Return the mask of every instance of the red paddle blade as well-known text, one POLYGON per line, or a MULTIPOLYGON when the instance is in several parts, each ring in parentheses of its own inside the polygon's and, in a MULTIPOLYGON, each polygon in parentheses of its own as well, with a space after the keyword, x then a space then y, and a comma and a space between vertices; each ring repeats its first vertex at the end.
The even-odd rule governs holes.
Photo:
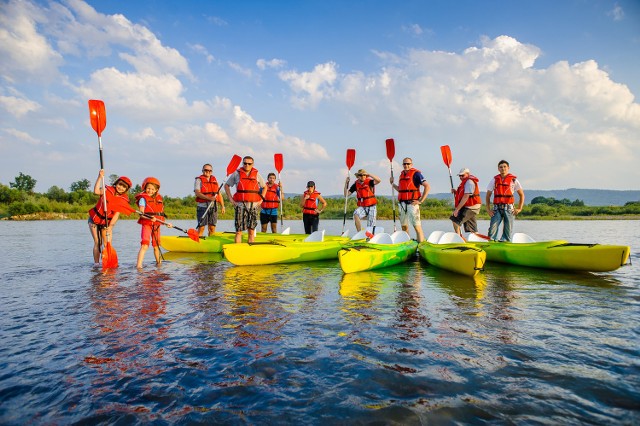
POLYGON ((197 231, 194 229, 192 228, 187 230, 187 234, 189 237, 191 239, 196 242, 199 242, 199 235, 197 231))
POLYGON ((91 125, 100 138, 102 132, 106 126, 106 112, 104 102, 101 100, 89 100, 88 102, 90 114, 91 125))
POLYGON ((232 174, 235 170, 237 170, 242 160, 241 156, 235 155, 234 155, 231 160, 227 167, 227 176, 232 174))
POLYGON ((392 162, 395 155, 395 145, 393 137, 388 139, 386 139, 386 146, 387 158, 392 162))
POLYGON ((283 154, 279 153, 275 153, 277 154, 274 154, 274 159, 275 167, 278 173, 279 173, 282 171, 283 167, 283 154))
POLYGON ((355 162, 355 159, 356 153, 355 149, 347 149, 346 156, 346 164, 349 170, 350 170, 355 162))
POLYGON ((445 163, 449 168, 452 162, 452 157, 450 147, 447 145, 445 145, 440 147, 444 163, 445 163))
POLYGON ((112 247, 110 242, 107 242, 102 253, 102 258, 103 270, 114 268, 118 268, 118 259, 117 254, 114 248, 112 247))
POLYGON ((133 213, 137 212, 137 210, 128 204, 126 200, 121 197, 111 195, 108 191, 107 194, 107 202, 111 210, 125 215, 129 215, 133 213))

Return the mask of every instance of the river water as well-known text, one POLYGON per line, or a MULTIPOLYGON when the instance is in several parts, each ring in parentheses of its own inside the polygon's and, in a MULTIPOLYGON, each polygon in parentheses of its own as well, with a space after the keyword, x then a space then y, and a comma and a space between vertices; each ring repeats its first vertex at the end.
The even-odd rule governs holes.
MULTIPOLYGON (((380 271, 343 275, 337 261, 267 267, 234 267, 218 255, 165 254, 166 261, 157 268, 149 251, 142 272, 135 269, 140 227, 133 221, 120 221, 113 236, 121 267, 106 274, 92 264, 90 236, 85 221, 1 222, 0 230, 0 424, 171 424, 176 423, 297 424, 640 424, 640 221, 517 221, 515 231, 526 232, 538 240, 553 239, 631 245, 631 264, 611 273, 569 273, 490 264, 475 280, 438 270, 418 260, 380 271)), ((449 221, 422 221, 426 234, 435 229, 450 229, 449 221)), ((328 234, 340 233, 343 221, 321 221, 328 234)), ((284 222, 301 233, 302 221, 284 222)), ((224 220, 217 229, 231 231, 232 223, 224 220)), ((179 227, 193 227, 192 221, 175 221, 179 227)), ((381 222, 391 232, 392 221, 381 222)), ((164 228, 164 235, 180 233, 164 228)), ((480 221, 481 231, 489 225, 480 221)))

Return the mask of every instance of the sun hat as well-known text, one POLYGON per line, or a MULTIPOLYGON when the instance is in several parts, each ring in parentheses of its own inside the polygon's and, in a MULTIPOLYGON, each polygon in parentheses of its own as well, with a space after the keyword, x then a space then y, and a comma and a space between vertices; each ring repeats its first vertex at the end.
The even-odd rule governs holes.
POLYGON ((459 171, 458 175, 470 174, 470 170, 467 168, 463 168, 459 171))
POLYGON ((355 174, 355 176, 368 175, 367 171, 364 169, 359 169, 355 174))

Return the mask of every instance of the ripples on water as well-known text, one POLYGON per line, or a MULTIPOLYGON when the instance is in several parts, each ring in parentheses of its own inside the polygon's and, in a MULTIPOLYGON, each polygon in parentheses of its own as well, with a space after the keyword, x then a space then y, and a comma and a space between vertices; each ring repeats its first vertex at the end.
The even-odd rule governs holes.
MULTIPOLYGON (((637 248, 640 244, 639 222, 576 222, 553 224, 518 222, 519 229, 544 238, 562 237, 578 242, 626 243, 632 246, 632 265, 608 274, 574 274, 490 264, 475 280, 434 269, 418 260, 385 270, 343 275, 336 261, 271 267, 234 267, 217 255, 165 254, 166 261, 159 269, 152 265, 152 255, 148 252, 143 273, 134 269, 138 230, 134 222, 119 222, 115 243, 121 264, 117 271, 104 274, 90 263, 91 242, 84 222, 0 223, 1 275, 0 424, 47 423, 260 423, 360 423, 637 424, 639 420, 640 359, 638 320, 640 298, 637 248), (615 237, 611 230, 625 229, 625 238, 615 237)), ((445 223, 424 221, 427 232, 445 223)))

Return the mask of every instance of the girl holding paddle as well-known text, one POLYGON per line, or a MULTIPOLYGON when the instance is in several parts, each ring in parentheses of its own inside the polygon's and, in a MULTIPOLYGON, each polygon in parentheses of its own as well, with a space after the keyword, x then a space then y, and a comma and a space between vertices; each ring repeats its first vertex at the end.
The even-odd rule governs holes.
MULTIPOLYGON (((147 177, 142 184, 142 192, 136 195, 136 199, 139 210, 144 214, 139 218, 138 223, 142 225, 141 234, 141 244, 137 258, 137 268, 141 268, 145 253, 151 244, 153 248, 155 260, 157 265, 161 265, 162 257, 159 247, 160 241, 160 225, 164 220, 165 215, 162 196, 159 194, 160 184, 159 180, 154 177, 147 177)), ((165 226, 172 227, 172 225, 165 222, 165 226)))
POLYGON ((307 188, 302 197, 300 204, 303 210, 303 221, 305 232, 305 234, 310 234, 318 230, 319 224, 319 215, 326 208, 327 204, 321 195, 316 189, 315 182, 310 180, 307 184, 307 188), (322 203, 322 208, 318 209, 318 202, 322 203))
POLYGON ((100 263, 100 255, 104 245, 111 242, 112 231, 119 218, 120 213, 118 207, 122 202, 128 205, 129 201, 127 193, 132 185, 131 180, 125 176, 120 176, 115 182, 113 186, 105 186, 105 194, 102 190, 102 184, 104 177, 104 170, 101 169, 94 185, 94 193, 101 196, 96 205, 89 212, 89 217, 88 222, 90 231, 94 241, 93 253, 94 263, 100 263))

